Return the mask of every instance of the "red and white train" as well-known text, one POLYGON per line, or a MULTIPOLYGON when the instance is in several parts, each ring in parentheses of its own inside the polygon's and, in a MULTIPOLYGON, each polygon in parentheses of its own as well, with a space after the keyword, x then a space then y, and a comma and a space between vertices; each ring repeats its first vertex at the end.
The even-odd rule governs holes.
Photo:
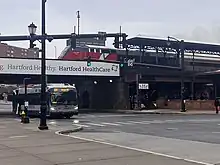
POLYGON ((115 61, 119 60, 118 59, 117 53, 117 49, 105 47, 103 46, 89 45, 84 46, 86 47, 77 48, 73 50, 72 50, 70 46, 67 46, 63 51, 59 57, 59 59, 72 60, 84 60, 88 58, 89 57, 91 57, 91 59, 98 60, 115 61))
MULTIPOLYGON (((90 56, 92 60, 96 60, 115 61, 119 61, 119 56, 124 55, 126 55, 126 51, 123 49, 109 48, 109 47, 93 45, 86 45, 86 46, 78 48, 72 50, 71 46, 67 46, 62 52, 60 56, 58 57, 59 59, 70 60, 86 60, 90 56)), ((195 54, 195 60, 208 61, 220 61, 220 57, 216 55, 211 55, 207 56, 206 54, 195 54)), ((155 51, 151 50, 149 50, 143 54, 145 55, 143 56, 154 59, 158 57, 159 58, 165 57, 164 56, 163 52, 159 52, 158 55, 155 51)), ((139 59, 140 54, 142 53, 138 50, 129 50, 129 55, 131 58, 135 58, 139 59)), ((166 52, 166 57, 173 59, 176 55, 172 52, 168 52, 167 54, 166 52)), ((192 53, 185 53, 185 57, 188 61, 192 60, 192 53)), ((149 60, 145 61, 148 62, 148 61, 149 60)))

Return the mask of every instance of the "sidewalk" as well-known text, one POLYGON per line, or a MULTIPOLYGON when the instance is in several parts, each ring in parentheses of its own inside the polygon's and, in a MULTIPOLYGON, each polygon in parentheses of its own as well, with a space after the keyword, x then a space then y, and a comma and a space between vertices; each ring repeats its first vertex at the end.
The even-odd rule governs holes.
POLYGON ((119 113, 124 113, 139 114, 175 114, 190 115, 214 115, 215 113, 214 109, 213 111, 209 110, 206 111, 192 110, 184 112, 182 112, 179 110, 162 109, 156 109, 154 110, 118 110, 119 113))
POLYGON ((12 102, 11 101, 7 101, 7 102, 3 100, 0 100, 0 105, 12 105, 12 102))
POLYGON ((54 132, 61 128, 49 126, 50 130, 44 131, 39 131, 37 128, 38 124, 38 120, 32 119, 30 124, 21 124, 18 120, 7 118, 0 118, 0 165, 25 165, 23 164, 31 165, 98 165, 147 165, 145 164, 154 165, 197 165, 194 163, 190 163, 183 160, 179 160, 136 151, 124 149, 107 145, 86 141, 75 139, 74 138, 57 135, 54 132))

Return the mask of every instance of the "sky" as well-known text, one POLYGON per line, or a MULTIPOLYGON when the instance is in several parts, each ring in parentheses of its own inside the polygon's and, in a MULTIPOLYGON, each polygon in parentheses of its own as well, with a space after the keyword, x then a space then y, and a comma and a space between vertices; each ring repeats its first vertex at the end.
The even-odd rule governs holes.
MULTIPOLYGON (((220 43, 220 13, 219 8, 220 4, 220 0, 147 0, 93 0, 47 0, 46 7, 46 30, 47 34, 70 34, 73 30, 73 26, 77 24, 76 11, 80 11, 81 18, 80 23, 80 33, 97 33, 98 31, 115 32, 119 32, 119 27, 122 26, 122 32, 126 33, 131 37, 139 35, 151 37, 160 37, 167 38, 167 36, 173 36, 179 39, 198 41, 212 43, 220 43)), ((1 35, 28 35, 28 30, 27 26, 34 21, 38 28, 37 33, 41 34, 41 0, 0 0, 0 4, 1 8, 0 13, 0 21, 1 19, 0 31, 1 35)), ((50 43, 47 41, 47 58, 54 58, 59 55, 66 45, 66 40, 55 40, 50 43)), ((15 42, 7 42, 8 44, 28 48, 29 44, 29 41, 19 41, 15 42)), ((108 46, 112 46, 112 40, 108 40, 108 46)))

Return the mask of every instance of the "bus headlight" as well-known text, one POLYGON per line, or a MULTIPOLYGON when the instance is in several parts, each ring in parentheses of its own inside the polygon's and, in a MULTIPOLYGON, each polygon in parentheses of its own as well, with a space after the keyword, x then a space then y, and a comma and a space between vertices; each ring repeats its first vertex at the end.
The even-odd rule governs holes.
POLYGON ((56 109, 53 107, 51 107, 50 110, 53 111, 56 109))
POLYGON ((73 108, 76 110, 78 110, 78 106, 77 106, 73 108))

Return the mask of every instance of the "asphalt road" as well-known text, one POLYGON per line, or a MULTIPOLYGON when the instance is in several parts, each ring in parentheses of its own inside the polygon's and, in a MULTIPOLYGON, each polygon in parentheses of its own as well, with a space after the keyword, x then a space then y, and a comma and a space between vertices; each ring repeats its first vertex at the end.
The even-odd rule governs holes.
POLYGON ((219 151, 220 153, 220 115, 171 115, 127 114, 83 114, 73 119, 56 119, 48 121, 48 125, 54 125, 69 129, 73 125, 81 126, 85 129, 80 132, 70 135, 76 138, 83 138, 100 142, 101 143, 107 143, 111 145, 118 145, 121 147, 127 147, 131 149, 143 151, 165 156, 178 158, 180 159, 184 159, 195 162, 216 164, 220 162, 219 151))

